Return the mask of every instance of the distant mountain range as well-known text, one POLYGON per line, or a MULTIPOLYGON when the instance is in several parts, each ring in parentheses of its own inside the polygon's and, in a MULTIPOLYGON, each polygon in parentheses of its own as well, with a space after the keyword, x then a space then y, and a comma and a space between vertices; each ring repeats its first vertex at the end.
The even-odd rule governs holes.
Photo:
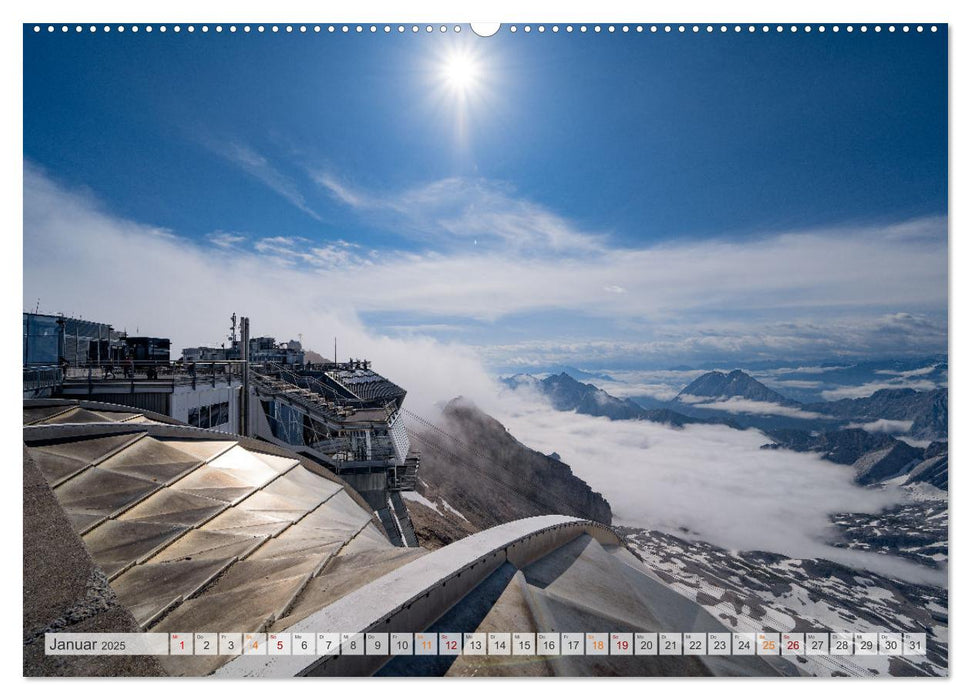
POLYGON ((804 410, 824 413, 841 419, 852 420, 881 419, 885 420, 912 421, 908 434, 917 439, 933 439, 947 436, 948 426, 948 391, 942 388, 921 392, 908 388, 884 389, 877 391, 869 397, 808 404, 804 405, 804 410))
POLYGON ((507 386, 514 389, 526 386, 531 387, 548 398, 555 409, 561 411, 575 411, 582 414, 619 420, 646 420, 679 427, 692 423, 705 423, 714 422, 703 418, 692 417, 667 408, 646 409, 631 399, 621 399, 610 394, 592 384, 580 382, 565 372, 539 379, 530 375, 517 375, 500 380, 507 386))
POLYGON ((564 373, 579 381, 591 380, 616 381, 613 377, 607 374, 598 372, 592 372, 565 365, 556 365, 549 368, 548 374, 560 374, 564 373))
POLYGON ((592 384, 580 382, 565 371, 542 379, 521 374, 501 380, 513 390, 527 385, 549 399, 554 409, 619 420, 645 420, 679 427, 694 423, 714 423, 736 428, 758 428, 774 441, 763 447, 818 453, 830 461, 855 467, 859 484, 872 484, 900 478, 902 483, 926 483, 940 489, 947 490, 947 453, 948 417, 946 388, 922 392, 907 388, 878 390, 869 397, 803 404, 771 389, 739 369, 728 372, 710 371, 691 382, 671 401, 661 407, 645 408, 632 399, 618 398, 592 384), (891 431, 918 441, 934 441, 924 449, 892 436, 891 431))
POLYGON ((801 403, 784 396, 766 386, 741 370, 735 370, 727 374, 716 371, 702 375, 682 390, 672 403, 679 404, 679 409, 691 414, 699 411, 697 398, 711 399, 706 408, 719 401, 745 399, 798 410, 774 416, 767 406, 760 417, 759 407, 754 407, 746 421, 759 428, 776 429, 775 422, 784 421, 811 430, 840 427, 850 423, 864 424, 877 423, 872 428, 890 431, 894 422, 900 424, 895 432, 907 435, 916 440, 946 440, 948 432, 948 410, 947 389, 941 388, 925 391, 917 391, 911 388, 881 389, 867 397, 810 403, 801 403))
POLYGON ((908 444, 885 433, 873 433, 857 428, 815 434, 800 430, 771 431, 768 435, 776 442, 764 445, 762 449, 775 449, 784 448, 796 451, 819 453, 823 458, 836 463, 853 466, 856 471, 856 482, 862 485, 874 484, 906 476, 904 483, 926 483, 943 490, 948 489, 947 462, 947 442, 935 442, 923 449, 908 444))

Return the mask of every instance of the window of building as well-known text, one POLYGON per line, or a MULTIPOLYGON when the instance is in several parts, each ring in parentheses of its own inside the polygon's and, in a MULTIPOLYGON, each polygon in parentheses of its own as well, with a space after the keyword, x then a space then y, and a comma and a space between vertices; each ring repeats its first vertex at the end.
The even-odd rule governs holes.
POLYGON ((229 402, 222 402, 217 404, 212 404, 189 409, 188 418, 188 424, 195 427, 206 428, 211 428, 223 425, 229 423, 230 419, 230 411, 229 402))

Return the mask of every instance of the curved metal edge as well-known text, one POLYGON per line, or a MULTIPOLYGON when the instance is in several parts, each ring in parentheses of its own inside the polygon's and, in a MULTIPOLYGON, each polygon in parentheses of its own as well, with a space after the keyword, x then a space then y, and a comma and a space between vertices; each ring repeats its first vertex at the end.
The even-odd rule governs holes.
MULTIPOLYGON (((506 523, 472 535, 411 562, 360 588, 288 628, 286 632, 334 632, 362 634, 369 632, 415 632, 425 630, 472 591, 489 575, 507 561, 521 568, 586 533, 603 543, 622 544, 622 540, 610 527, 597 522, 561 515, 531 517, 506 523)), ((313 675, 340 676, 364 676, 372 674, 388 661, 388 656, 346 656, 331 655, 315 657, 285 656, 238 656, 216 671, 214 675, 221 677, 287 677, 313 675)))

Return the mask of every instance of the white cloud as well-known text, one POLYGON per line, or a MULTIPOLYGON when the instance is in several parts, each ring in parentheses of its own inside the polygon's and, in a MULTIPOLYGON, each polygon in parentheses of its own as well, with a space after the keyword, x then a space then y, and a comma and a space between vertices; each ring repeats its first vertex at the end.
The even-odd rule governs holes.
MULTIPOLYGON (((899 440, 919 449, 926 449, 934 440, 918 440, 905 435, 896 435, 895 437, 899 440)), ((941 495, 946 492, 941 492, 938 496, 947 497, 941 495)))
POLYGON ((543 206, 518 196, 510 185, 480 178, 450 177, 395 193, 373 194, 354 188, 331 173, 314 173, 314 180, 340 202, 376 217, 392 230, 406 230, 448 247, 455 247, 457 243, 473 241, 486 247, 493 244, 522 253, 539 253, 553 251, 562 254, 580 254, 604 251, 604 235, 580 231, 570 222, 543 206))
POLYGON ((853 484, 854 472, 850 467, 830 463, 813 454, 759 449, 769 438, 755 430, 741 431, 715 425, 690 425, 680 429, 643 421, 615 421, 568 412, 557 412, 541 401, 531 399, 526 391, 504 393, 504 399, 487 407, 512 433, 542 453, 557 452, 573 471, 610 501, 617 524, 659 529, 683 536, 685 527, 700 539, 734 550, 766 550, 801 558, 820 557, 916 580, 945 577, 892 557, 864 555, 825 544, 833 535, 828 515, 836 511, 875 512, 905 497, 898 489, 864 489, 853 484))
POLYGON ((359 246, 343 240, 320 243, 315 243, 303 237, 281 236, 259 238, 253 245, 253 249, 278 264, 291 267, 300 264, 310 267, 332 270, 336 268, 349 266, 362 267, 372 264, 368 259, 358 253, 359 246))
MULTIPOLYGON (((685 308, 685 315, 703 315, 711 319, 704 323, 664 317, 644 328, 643 333, 654 338, 647 340, 616 340, 552 337, 484 346, 482 352, 495 364, 513 364, 513 358, 522 358, 523 367, 556 364, 594 363, 603 366, 629 364, 632 358, 645 363, 665 362, 673 364, 736 361, 746 363, 756 360, 775 360, 788 357, 814 357, 891 355, 900 356, 945 351, 947 346, 947 326, 944 320, 924 319, 924 327, 888 326, 887 316, 874 316, 865 312, 837 313, 824 309, 802 309, 799 321, 772 321, 773 317, 789 313, 784 309, 746 309, 742 303, 729 302, 721 312, 685 308), (736 313, 752 317, 743 323, 733 319, 736 313)), ((601 299, 595 310, 578 301, 585 313, 602 316, 613 315, 618 323, 623 323, 626 313, 634 313, 601 299)), ((798 371, 787 369, 778 371, 782 374, 798 371)), ((759 371, 758 376, 768 375, 770 371, 759 371)))
POLYGON ((250 147, 241 143, 210 140, 203 143, 211 150, 250 175, 281 196, 293 205, 316 220, 321 220, 320 215, 308 205, 306 199, 293 179, 285 175, 270 163, 268 159, 250 147))
POLYGON ((355 190, 335 176, 326 172, 317 172, 312 175, 312 179, 319 185, 329 191, 331 195, 341 202, 345 204, 356 208, 361 207, 374 206, 369 197, 363 193, 355 190))
MULTIPOLYGON (((407 257, 389 255, 380 263, 390 274, 403 267, 426 284, 411 284, 395 299, 415 312, 493 320, 511 314, 566 308, 601 318, 617 319, 652 332, 694 323, 694 345, 717 352, 798 351, 809 345, 814 352, 836 355, 883 338, 898 349, 916 340, 937 350, 946 347, 947 255, 946 220, 933 217, 886 226, 864 226, 769 234, 757 238, 674 241, 640 248, 620 248, 602 233, 585 231, 558 214, 517 194, 509 185, 481 179, 447 178, 400 192, 374 194, 355 189, 332 174, 322 174, 316 181, 338 200, 354 208, 372 224, 414 236, 445 253, 426 253, 407 257), (733 312, 748 311, 758 319, 741 327, 732 326, 733 312), (938 320, 920 314, 924 309, 937 309, 938 320), (906 309, 876 316, 871 309, 906 309)), ((664 344, 663 333, 657 332, 657 343, 664 344)))
POLYGON ((222 248, 231 248, 247 240, 247 237, 241 234, 219 230, 208 234, 206 237, 212 244, 222 248))
POLYGON ((861 423, 852 423, 845 426, 848 428, 859 428, 870 432, 891 433, 889 434, 904 433, 909 432, 913 425, 913 420, 900 420, 878 419, 871 422, 861 423))
MULTIPOLYGON (((770 383, 772 387, 787 387, 797 389, 814 389, 819 388, 824 384, 820 381, 806 380, 772 380, 770 383)), ((758 376, 756 373, 754 376, 758 376)))
POLYGON ((822 398, 827 401, 832 401, 844 399, 867 398, 877 391, 887 389, 902 389, 907 388, 919 391, 928 391, 937 388, 937 384, 929 380, 900 380, 884 382, 875 381, 860 385, 839 387, 821 392, 822 398))
POLYGON ((947 344, 947 275, 946 220, 932 217, 885 226, 864 226, 769 234, 757 238, 674 241, 637 248, 619 248, 603 233, 586 231, 547 208, 520 195, 508 184, 477 178, 447 178, 396 192, 368 192, 327 171, 312 176, 333 198, 357 211, 368 225, 393 231, 419 250, 352 253, 329 244, 322 248, 306 240, 281 255, 292 264, 338 267, 346 285, 359 287, 352 301, 361 312, 407 312, 426 326, 456 316, 491 322, 514 315, 567 311, 609 321, 641 338, 619 342, 595 337, 531 340, 482 348, 504 365, 524 356, 539 364, 593 360, 606 364, 635 356, 691 361, 721 358, 829 357, 864 354, 943 351, 947 344), (355 282, 365 270, 379 279, 408 279, 391 295, 377 295, 355 282))
MULTIPOLYGON (((298 243, 309 243, 309 239, 298 239, 293 237, 281 236, 273 236, 259 239, 254 244, 254 249, 258 252, 282 259, 305 256, 306 254, 296 248, 298 243)), ((306 258, 311 258, 308 254, 306 258)))
MULTIPOLYGON (((730 397, 726 399, 711 402, 710 397, 692 397, 687 403, 691 403, 697 408, 723 411, 734 414, 773 415, 804 419, 814 419, 823 418, 822 414, 789 406, 784 406, 776 403, 745 399, 741 397, 730 397)), ((683 395, 680 400, 684 400, 689 395, 683 395)))
POLYGON ((427 334, 433 334, 446 332, 451 333, 464 331, 466 327, 459 324, 451 324, 441 323, 439 324, 419 324, 397 325, 387 326, 387 330, 396 333, 404 335, 427 334))
POLYGON ((896 376, 908 378, 927 375, 932 373, 938 368, 934 365, 911 370, 894 370, 890 369, 876 370, 875 374, 896 376))
POLYGON ((658 383, 640 382, 629 384, 621 382, 612 382, 596 379, 586 379, 586 383, 594 384, 608 393, 619 398, 648 397, 661 401, 667 401, 673 399, 678 393, 681 387, 658 383))
POLYGON ((792 374, 824 374, 824 373, 838 370, 849 369, 853 365, 834 365, 820 366, 815 366, 784 367, 760 370, 752 373, 755 376, 764 376, 768 377, 775 376, 782 376, 792 374))

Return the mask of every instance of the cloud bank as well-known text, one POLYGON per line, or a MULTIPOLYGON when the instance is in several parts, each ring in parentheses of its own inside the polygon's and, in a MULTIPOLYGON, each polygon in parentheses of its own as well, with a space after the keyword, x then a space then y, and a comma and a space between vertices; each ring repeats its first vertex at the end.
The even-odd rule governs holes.
POLYGON ((851 423, 846 426, 848 428, 859 428, 870 432, 891 433, 889 434, 901 433, 905 433, 911 430, 913 424, 912 420, 877 419, 866 423, 851 423))
MULTIPOLYGON (((316 173, 313 182, 300 185, 246 145, 222 142, 209 147, 314 217, 303 190, 314 187, 343 205, 370 228, 392 231, 400 243, 375 250, 347 238, 311 238, 279 232, 215 232, 198 244, 176 237, 179 249, 194 249, 223 268, 258 269, 266 280, 284 274, 308 281, 299 297, 325 308, 328 295, 350 316, 386 319, 382 333, 408 335, 418 332, 475 346, 478 355, 492 367, 531 367, 561 363, 620 367, 661 363, 880 355, 930 354, 947 350, 947 221, 933 217, 889 225, 847 227, 731 238, 686 239, 633 246, 619 244, 614 233, 585 229, 503 183, 473 178, 446 178, 390 193, 365 192, 331 173, 316 173), (461 325, 478 326, 489 342, 462 336, 461 325), (573 321, 565 331, 552 320, 565 316, 573 321)), ((80 236, 57 211, 85 207, 134 237, 157 238, 164 232, 154 226, 115 220, 86 198, 65 190, 28 162, 25 168, 25 246, 64 248, 67 236, 80 236), (34 204, 41 199, 53 210, 42 213, 34 204)), ((25 258, 27 284, 52 265, 36 256, 25 258)), ((62 254, 53 256, 67 275, 78 271, 62 254)), ((176 279, 180 271, 172 264, 165 277, 176 279)))
POLYGON ((773 415, 804 419, 814 419, 823 418, 822 414, 789 406, 785 406, 771 402, 752 400, 739 397, 732 397, 711 402, 710 397, 696 397, 685 394, 678 399, 699 408, 723 411, 734 414, 773 415))
MULTIPOLYGON (((533 309, 566 307, 608 317, 624 316, 653 323, 704 311, 781 310, 797 315, 800 309, 831 310, 867 307, 944 307, 946 303, 946 220, 933 217, 880 226, 835 227, 809 231, 787 231, 743 238, 675 241, 641 247, 623 246, 605 233, 588 231, 514 191, 510 185, 482 179, 446 178, 399 192, 375 193, 354 188, 331 173, 317 174, 317 182, 333 197, 372 222, 422 235, 434 250, 445 251, 445 256, 426 255, 406 263, 450 283, 457 293, 444 298, 417 287, 409 299, 412 310, 443 314, 461 313, 482 319, 533 309), (468 252, 473 239, 479 247, 474 256, 468 252)), ((882 333, 909 337, 914 329, 939 333, 934 321, 908 311, 885 312, 875 323, 882 333)), ((786 328, 794 339, 812 332, 802 319, 777 327, 776 337, 786 328)))
MULTIPOLYGON (((607 234, 587 231, 500 183, 459 178, 436 181, 387 195, 361 191, 329 174, 318 175, 316 185, 375 225, 396 225, 413 237, 411 250, 373 249, 343 238, 315 239, 281 233, 216 231, 197 243, 159 227, 113 217, 88 196, 67 190, 29 162, 24 170, 25 295, 78 314, 106 309, 140 289, 162 309, 161 299, 190 297, 189 309, 218 314, 193 327, 171 312, 167 330, 181 344, 221 341, 222 305, 241 306, 227 290, 242 287, 254 290, 247 304, 277 305, 265 317, 278 317, 282 308, 300 309, 290 327, 274 330, 279 336, 303 331, 314 344, 330 347, 331 341, 313 335, 330 324, 351 351, 351 339, 365 333, 361 318, 369 319, 371 333, 405 340, 429 337, 468 349, 494 371, 523 370, 558 364, 623 368, 720 361, 918 354, 946 350, 946 221, 930 217, 901 224, 776 234, 729 240, 687 240, 630 248, 618 247, 607 234), (92 286, 66 288, 62 281, 73 276, 90 277, 92 286)), ((220 152, 299 205, 306 202, 293 182, 248 147, 223 145, 220 152)), ((923 388, 920 374, 888 378, 887 387, 903 379, 923 388)), ((644 395, 671 398, 664 386, 644 387, 644 395)))
POLYGON ((869 397, 875 392, 886 389, 911 389, 917 391, 929 391, 938 388, 938 384, 933 381, 925 379, 916 379, 903 378, 884 382, 880 381, 868 382, 860 385, 839 387, 822 391, 821 395, 825 401, 833 401, 843 399, 852 399, 869 397))
POLYGON ((800 558, 820 557, 917 581, 943 580, 944 576, 896 558, 855 552, 825 544, 834 536, 828 514, 843 511, 873 513, 906 497, 896 489, 876 490, 855 486, 853 469, 822 460, 818 455, 780 450, 760 450, 769 439, 755 429, 742 431, 715 425, 687 425, 683 430, 644 421, 616 421, 569 412, 557 412, 526 388, 504 394, 504 401, 488 407, 514 434, 542 453, 557 452, 576 474, 605 496, 613 508, 615 524, 655 529, 690 536, 734 550, 765 550, 800 558))

